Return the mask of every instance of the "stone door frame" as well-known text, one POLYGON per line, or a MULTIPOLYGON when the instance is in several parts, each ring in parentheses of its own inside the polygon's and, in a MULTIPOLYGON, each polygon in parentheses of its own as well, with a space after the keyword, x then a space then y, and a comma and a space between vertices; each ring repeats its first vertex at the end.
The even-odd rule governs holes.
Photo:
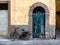
POLYGON ((0 1, 0 5, 2 3, 8 3, 8 35, 7 33, 9 39, 10 37, 10 1, 0 1))
POLYGON ((34 3, 31 7, 30 5, 29 14, 29 31, 31 34, 31 35, 30 39, 34 38, 32 36, 32 14, 34 13, 32 13, 34 9, 35 8, 39 6, 40 6, 45 9, 45 36, 47 39, 49 28, 49 11, 47 5, 44 4, 40 2, 36 2, 38 3, 34 3))

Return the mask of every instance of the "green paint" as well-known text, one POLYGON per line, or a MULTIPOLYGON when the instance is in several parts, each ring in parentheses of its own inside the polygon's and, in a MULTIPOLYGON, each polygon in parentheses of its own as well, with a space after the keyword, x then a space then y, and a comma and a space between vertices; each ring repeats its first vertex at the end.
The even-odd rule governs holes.
POLYGON ((45 32, 45 14, 40 12, 36 12, 38 13, 33 13, 32 18, 33 22, 32 20, 32 24, 33 28, 32 27, 33 33, 33 38, 39 38, 39 36, 44 34, 45 32))

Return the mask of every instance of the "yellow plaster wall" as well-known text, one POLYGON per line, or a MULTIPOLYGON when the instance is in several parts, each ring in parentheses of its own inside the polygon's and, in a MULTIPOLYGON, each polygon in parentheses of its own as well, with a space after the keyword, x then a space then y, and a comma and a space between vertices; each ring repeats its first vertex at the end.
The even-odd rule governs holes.
POLYGON ((51 0, 50 11, 49 20, 50 18, 49 23, 51 25, 56 25, 56 13, 55 15, 56 9, 55 0, 51 0))
POLYGON ((43 0, 45 1, 39 0, 11 0, 11 25, 28 25, 28 21, 29 17, 28 17, 30 5, 31 7, 34 3, 38 2, 45 3, 43 4, 47 5, 48 8, 50 13, 49 17, 50 15, 49 19, 50 17, 49 22, 50 26, 52 23, 54 26, 55 22, 55 0, 43 0))

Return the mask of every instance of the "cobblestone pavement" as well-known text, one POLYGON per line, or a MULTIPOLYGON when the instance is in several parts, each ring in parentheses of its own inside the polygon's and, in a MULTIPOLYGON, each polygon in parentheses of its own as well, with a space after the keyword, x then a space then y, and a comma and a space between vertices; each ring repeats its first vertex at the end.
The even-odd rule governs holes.
POLYGON ((17 40, 14 41, 3 39, 1 40, 0 41, 0 45, 60 45, 60 40, 35 40, 37 39, 33 40, 27 40, 23 41, 25 40, 19 40, 21 41, 17 40))

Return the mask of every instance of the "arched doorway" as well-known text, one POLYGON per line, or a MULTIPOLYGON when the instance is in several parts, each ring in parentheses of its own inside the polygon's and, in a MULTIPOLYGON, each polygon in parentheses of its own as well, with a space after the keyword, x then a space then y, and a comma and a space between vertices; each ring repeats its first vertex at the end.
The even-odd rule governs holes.
POLYGON ((47 5, 44 4, 40 2, 36 2, 36 3, 34 3, 32 6, 30 6, 30 10, 29 10, 29 28, 28 29, 31 34, 31 37, 30 38, 39 38, 41 36, 41 37, 47 37, 48 36, 48 31, 50 31, 48 30, 49 29, 49 11, 47 5), (35 25, 36 25, 35 22, 37 23, 37 22, 39 22, 39 25, 37 24, 38 25, 36 29, 37 29, 36 33, 34 33, 35 30, 34 30, 35 25), (38 21, 36 21, 36 18, 40 18, 38 21), (43 20, 42 22, 43 22, 42 25, 40 25, 42 19, 43 20), (41 28, 40 26, 42 26, 41 28), (42 32, 41 30, 43 30, 42 32), (37 17, 35 18, 35 17, 37 17), (35 35, 35 34, 37 34, 35 35), (34 18, 35 18, 35 19, 34 18), (35 21, 34 20, 35 20, 35 21), (42 25, 43 25, 43 26, 42 25), (39 29, 39 30, 38 30, 39 29), (37 36, 36 36, 37 35, 37 36))
POLYGON ((39 38, 40 36, 44 36, 45 34, 45 11, 43 7, 39 6, 35 8, 34 8, 32 16, 32 32, 33 38, 39 38))

